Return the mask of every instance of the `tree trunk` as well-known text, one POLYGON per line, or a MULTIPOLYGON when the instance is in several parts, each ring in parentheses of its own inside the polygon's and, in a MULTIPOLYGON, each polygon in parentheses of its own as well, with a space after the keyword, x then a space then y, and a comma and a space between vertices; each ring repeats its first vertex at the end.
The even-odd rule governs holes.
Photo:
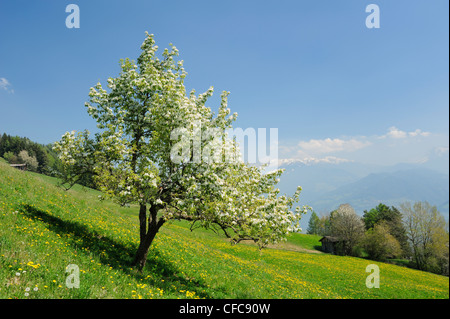
POLYGON ((151 244, 156 235, 156 232, 151 232, 149 231, 146 235, 143 241, 141 241, 133 262, 133 265, 138 267, 139 270, 142 270, 146 264, 148 251, 151 244))
POLYGON ((140 243, 142 243, 144 241, 147 230, 146 224, 147 220, 146 214, 147 206, 143 204, 141 204, 140 207, 139 215, 140 233, 140 243))
POLYGON ((141 272, 144 267, 147 260, 147 255, 150 247, 156 235, 160 228, 165 222, 163 218, 157 219, 157 213, 158 209, 157 206, 153 205, 150 208, 150 214, 148 218, 148 228, 146 222, 146 205, 141 205, 140 208, 139 218, 140 222, 140 243, 133 262, 133 266, 137 266, 141 272))

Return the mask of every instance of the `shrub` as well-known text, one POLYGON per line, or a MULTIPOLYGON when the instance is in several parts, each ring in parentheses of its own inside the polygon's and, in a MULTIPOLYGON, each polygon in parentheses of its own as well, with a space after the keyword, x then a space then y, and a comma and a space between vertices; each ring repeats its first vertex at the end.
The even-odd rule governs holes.
POLYGON ((30 156, 26 150, 22 150, 19 154, 18 157, 20 161, 24 164, 27 164, 27 168, 32 171, 37 171, 38 166, 39 164, 35 156, 30 156))
POLYGON ((377 260, 381 261, 401 255, 402 252, 401 247, 398 241, 395 237, 391 235, 388 225, 384 222, 376 223, 374 227, 367 231, 363 240, 362 244, 370 259, 377 260))

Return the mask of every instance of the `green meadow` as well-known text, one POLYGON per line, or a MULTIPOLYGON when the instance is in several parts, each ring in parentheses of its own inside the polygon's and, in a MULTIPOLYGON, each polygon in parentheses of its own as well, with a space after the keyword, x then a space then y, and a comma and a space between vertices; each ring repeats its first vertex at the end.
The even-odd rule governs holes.
POLYGON ((231 245, 224 237, 202 229, 190 230, 188 222, 173 222, 165 225, 158 234, 150 249, 147 265, 142 272, 129 266, 139 243, 138 209, 134 207, 121 207, 107 200, 98 200, 99 192, 77 186, 67 192, 58 187, 56 179, 38 174, 16 170, 0 160, 0 298, 27 299, 56 298, 207 298, 268 298, 272 299, 299 298, 449 298, 449 281, 447 277, 390 264, 372 261, 360 258, 336 256, 322 253, 317 249, 320 237, 293 233, 285 242, 260 251, 250 243, 231 245), (380 288, 366 288, 366 267, 370 264, 377 264, 380 270, 380 288), (79 288, 68 288, 66 282, 70 274, 66 270, 67 265, 76 265, 79 270, 79 288))

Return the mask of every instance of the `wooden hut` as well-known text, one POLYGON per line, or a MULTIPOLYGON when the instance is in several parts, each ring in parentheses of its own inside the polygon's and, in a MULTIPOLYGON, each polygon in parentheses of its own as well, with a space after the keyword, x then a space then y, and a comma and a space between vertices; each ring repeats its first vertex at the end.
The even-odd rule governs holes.
POLYGON ((335 254, 337 251, 336 244, 340 242, 338 238, 337 237, 329 236, 323 236, 319 241, 321 242, 322 246, 322 251, 326 252, 327 253, 335 254))
POLYGON ((10 166, 16 168, 20 170, 26 171, 27 169, 27 164, 10 164, 10 166))

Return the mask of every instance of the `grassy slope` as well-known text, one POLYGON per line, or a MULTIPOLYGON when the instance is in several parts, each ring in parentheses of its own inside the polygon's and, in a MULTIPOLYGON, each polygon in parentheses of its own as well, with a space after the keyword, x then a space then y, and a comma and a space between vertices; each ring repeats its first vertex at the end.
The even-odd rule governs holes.
POLYGON ((84 191, 78 188, 65 192, 55 186, 57 180, 44 176, 15 170, 0 161, 0 298, 449 298, 449 278, 393 265, 377 263, 380 268, 381 281, 379 289, 368 289, 365 285, 367 265, 374 262, 357 258, 334 256, 313 251, 319 237, 297 234, 292 235, 286 243, 260 252, 253 246, 244 244, 232 246, 223 238, 205 230, 190 231, 186 223, 180 222, 165 225, 157 236, 151 248, 147 265, 142 274, 128 266, 138 244, 137 208, 120 207, 108 201, 98 202, 96 191, 84 191), (80 270, 80 289, 68 289, 65 284, 67 275, 65 269, 68 264, 77 264, 80 270))

